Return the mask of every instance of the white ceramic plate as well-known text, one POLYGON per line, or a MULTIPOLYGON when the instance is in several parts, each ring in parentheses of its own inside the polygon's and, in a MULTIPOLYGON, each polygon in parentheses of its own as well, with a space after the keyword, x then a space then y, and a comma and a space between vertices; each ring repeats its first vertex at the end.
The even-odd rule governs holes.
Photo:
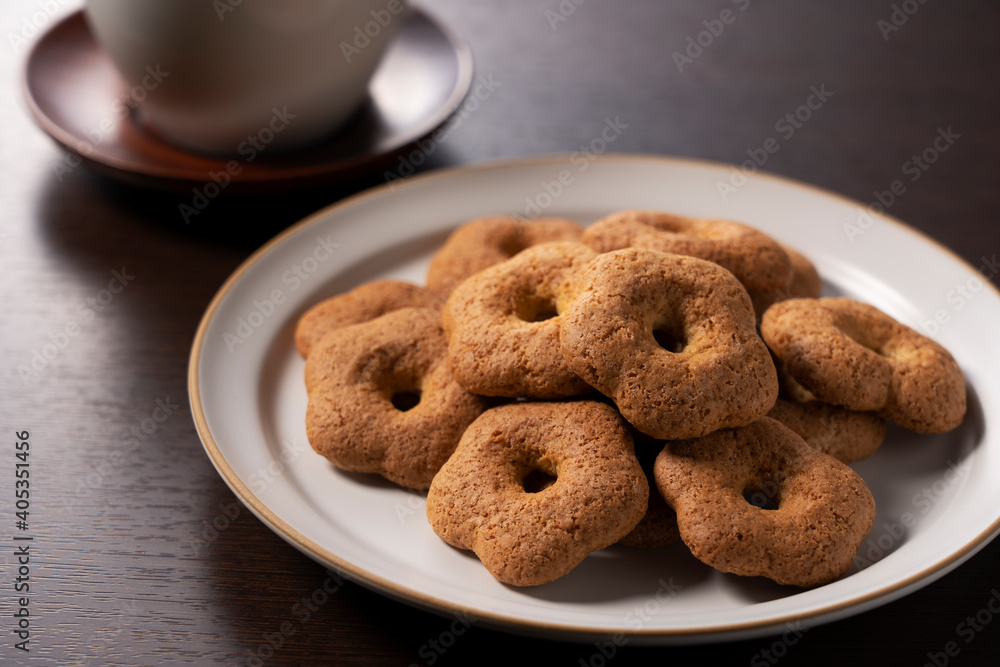
POLYGON ((947 573, 985 545, 1000 529, 1000 433, 997 426, 1000 403, 1000 296, 974 269, 914 230, 839 196, 784 179, 758 174, 724 198, 718 184, 730 182, 732 167, 688 160, 619 155, 592 160, 565 155, 434 172, 366 192, 322 211, 286 231, 247 260, 221 288, 200 325, 191 355, 189 388, 196 425, 211 460, 230 487, 261 520, 306 555, 383 594, 441 614, 470 614, 482 624, 523 633, 586 641, 622 635, 632 643, 675 643, 733 639, 784 631, 786 623, 816 624, 854 614, 904 595, 947 573), (846 294, 873 304, 902 322, 928 333, 952 351, 967 375, 970 403, 964 426, 944 436, 918 436, 894 428, 878 453, 854 466, 871 486, 879 510, 874 528, 849 574, 829 585, 806 591, 719 573, 697 562, 682 545, 652 550, 609 549, 593 554, 565 578, 537 588, 518 589, 495 582, 473 555, 449 547, 432 533, 424 514, 424 497, 373 477, 341 473, 308 447, 304 426, 307 397, 292 334, 297 317, 317 301, 375 278, 394 277, 422 283, 428 259, 452 228, 473 217, 495 214, 568 216, 585 223, 624 208, 658 209, 691 215, 725 217, 744 221, 803 251, 819 267, 827 294, 846 294))

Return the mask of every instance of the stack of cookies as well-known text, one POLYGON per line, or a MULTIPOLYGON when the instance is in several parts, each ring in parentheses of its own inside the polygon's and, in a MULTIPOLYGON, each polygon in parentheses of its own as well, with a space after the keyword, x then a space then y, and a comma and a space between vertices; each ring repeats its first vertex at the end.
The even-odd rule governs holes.
POLYGON ((379 474, 402 486, 427 492, 427 517, 434 532, 452 546, 474 551, 491 574, 508 585, 529 586, 547 583, 568 573, 590 553, 617 543, 634 548, 662 547, 681 540, 698 559, 722 571, 811 588, 843 576, 874 521, 875 503, 864 481, 846 464, 874 453, 885 436, 885 419, 920 433, 946 432, 960 424, 965 412, 965 383, 960 369, 946 349, 868 305, 845 298, 820 298, 821 279, 808 258, 744 224, 646 211, 623 211, 583 228, 571 220, 549 218, 528 222, 502 217, 474 219, 456 230, 431 261, 426 287, 386 280, 369 283, 312 307, 297 324, 296 345, 306 359, 307 433, 313 448, 343 470, 379 474))

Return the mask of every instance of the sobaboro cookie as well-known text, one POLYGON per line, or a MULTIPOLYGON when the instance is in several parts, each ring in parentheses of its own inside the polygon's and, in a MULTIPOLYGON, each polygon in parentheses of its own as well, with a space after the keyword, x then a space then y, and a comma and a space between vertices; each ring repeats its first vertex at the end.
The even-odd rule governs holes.
POLYGON ((645 513, 649 491, 647 480, 635 456, 632 439, 626 424, 611 406, 592 401, 514 403, 488 410, 468 428, 455 452, 433 480, 427 497, 426 512, 433 531, 451 546, 474 551, 488 571, 501 582, 516 586, 533 586, 551 582, 569 573, 591 552, 610 546, 630 532, 645 513), (551 478, 551 483, 526 488, 532 474, 551 478))
POLYGON ((486 407, 482 398, 466 391, 455 381, 448 370, 446 352, 447 345, 437 310, 405 307, 369 321, 333 330, 314 345, 306 361, 305 378, 309 398, 306 419, 307 437, 315 450, 340 468, 348 471, 379 474, 403 487, 426 490, 435 474, 455 449, 464 430, 486 407))
POLYGON ((580 288, 562 316, 560 341, 564 358, 574 372, 612 400, 632 426, 652 437, 666 440, 701 436, 717 429, 750 423, 770 411, 778 394, 777 374, 769 353, 756 332, 755 319, 747 292, 731 273, 716 264, 702 259, 628 247, 600 255, 582 271, 580 288))
POLYGON ((865 482, 848 466, 806 444, 802 438, 778 422, 766 417, 746 426, 717 431, 701 438, 668 443, 658 456, 654 468, 655 482, 666 500, 675 509, 681 538, 696 558, 721 571, 746 576, 763 576, 785 585, 811 587, 831 582, 848 571, 862 542, 874 525, 875 502, 865 482), (771 499, 772 507, 760 507, 747 499, 756 493, 771 499))
POLYGON ((956 361, 945 348, 872 306, 849 298, 830 297, 817 299, 792 299, 774 304, 765 312, 761 322, 761 335, 795 381, 823 401, 861 411, 873 411, 905 428, 922 433, 946 432, 958 426, 964 418, 966 403, 964 376, 956 361))
POLYGON ((548 399, 578 396, 592 392, 591 387, 573 372, 561 352, 559 338, 561 314, 574 295, 577 274, 596 254, 588 248, 577 243, 553 243, 534 246, 503 262, 477 273, 460 284, 447 300, 443 313, 443 325, 448 337, 448 353, 451 370, 458 381, 471 392, 488 396, 525 397, 548 399))

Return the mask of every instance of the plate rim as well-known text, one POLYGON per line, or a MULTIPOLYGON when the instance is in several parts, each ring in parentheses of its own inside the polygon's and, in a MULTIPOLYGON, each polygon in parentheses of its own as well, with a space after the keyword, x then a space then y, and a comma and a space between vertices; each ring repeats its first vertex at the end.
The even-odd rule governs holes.
MULTIPOLYGON (((985 530, 941 560, 904 579, 843 601, 824 604, 803 614, 786 614, 761 620, 686 628, 633 628, 589 626, 524 619, 486 609, 468 609, 459 604, 390 581, 340 557, 301 534, 270 509, 236 475, 209 429, 199 386, 199 366, 208 328, 216 312, 229 293, 250 269, 286 240, 334 213, 395 190, 468 173, 526 168, 566 163, 569 153, 553 153, 454 166, 420 173, 399 181, 377 185, 326 206, 293 224, 265 243, 244 260, 219 287, 200 320, 193 342, 188 367, 188 394, 196 430, 213 465, 233 492, 259 519, 286 541, 304 554, 322 564, 332 564, 339 574, 389 597, 440 615, 469 613, 480 622, 502 630, 580 641, 608 637, 659 640, 663 643, 703 643, 707 641, 766 635, 794 621, 808 621, 811 626, 842 619, 850 609, 860 613, 891 602, 944 576, 986 546, 1000 531, 1000 513, 985 530)), ((609 152, 596 157, 599 162, 630 163, 653 163, 683 167, 722 169, 733 165, 704 159, 650 154, 609 152)), ((754 176, 862 208, 861 202, 821 187, 758 169, 754 176)), ((974 273, 978 270, 951 249, 919 230, 885 213, 872 213, 876 217, 914 235, 974 273)), ((990 281, 983 281, 999 300, 1000 289, 990 281)))

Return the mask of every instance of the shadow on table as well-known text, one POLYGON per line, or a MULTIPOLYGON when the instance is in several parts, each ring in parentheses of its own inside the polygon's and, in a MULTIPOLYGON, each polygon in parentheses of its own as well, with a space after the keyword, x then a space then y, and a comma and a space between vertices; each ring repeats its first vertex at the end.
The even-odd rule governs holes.
MULTIPOLYGON (((289 226, 328 205, 369 188, 384 185, 386 180, 382 173, 360 173, 349 181, 339 181, 298 190, 273 193, 262 187, 260 193, 230 195, 223 191, 214 198, 207 198, 196 188, 178 191, 152 190, 129 185, 81 167, 69 173, 50 177, 42 188, 39 199, 40 217, 50 228, 60 220, 87 227, 95 225, 94 215, 108 215, 118 224, 132 222, 155 234, 207 241, 240 248, 255 248, 289 226), (66 202, 72 202, 74 209, 66 210, 66 202)), ((442 148, 418 173, 452 164, 447 150, 442 148)), ((403 183, 406 179, 395 179, 394 184, 403 183)), ((78 251, 79 247, 74 244, 71 249, 78 251)))

